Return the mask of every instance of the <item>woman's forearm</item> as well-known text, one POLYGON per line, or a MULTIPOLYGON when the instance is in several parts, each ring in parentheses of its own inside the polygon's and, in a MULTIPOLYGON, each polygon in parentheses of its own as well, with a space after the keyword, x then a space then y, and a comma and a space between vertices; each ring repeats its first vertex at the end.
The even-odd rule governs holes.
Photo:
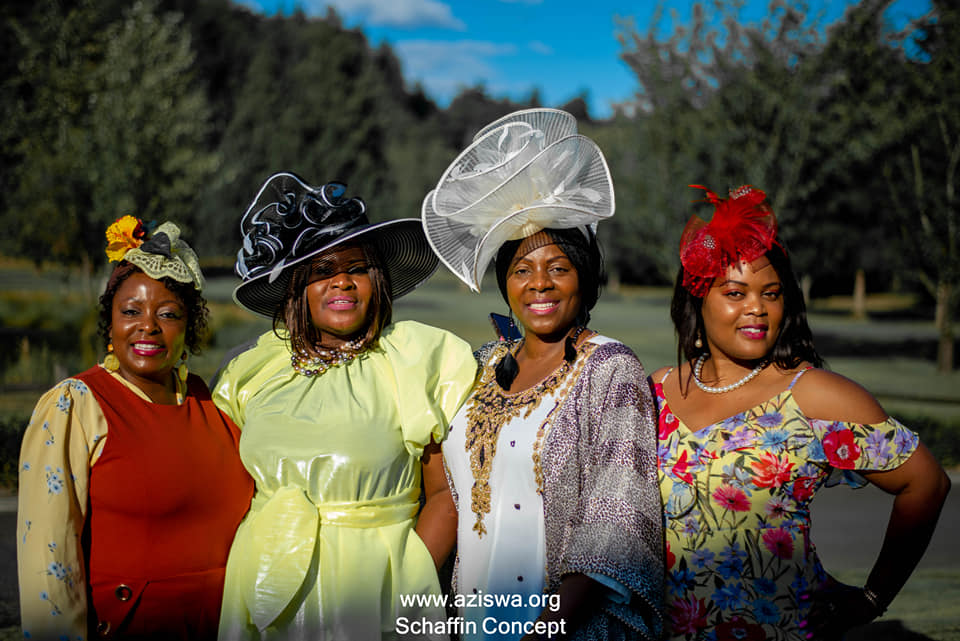
POLYGON ((456 541, 457 529, 457 512, 447 480, 443 462, 440 444, 432 442, 425 447, 421 460, 422 466, 425 502, 420 514, 416 528, 416 532, 423 541, 431 555, 437 568, 441 567, 449 555, 456 541))
POLYGON ((423 541, 431 555, 437 568, 441 567, 449 555, 456 541, 457 515, 450 491, 446 490, 428 496, 425 504, 421 511, 416 528, 417 533, 423 541))
POLYGON ((934 461, 935 471, 916 477, 896 495, 881 550, 867 581, 867 585, 880 599, 880 605, 886 608, 906 582, 925 552, 934 531, 942 507, 951 484, 949 478, 934 461))

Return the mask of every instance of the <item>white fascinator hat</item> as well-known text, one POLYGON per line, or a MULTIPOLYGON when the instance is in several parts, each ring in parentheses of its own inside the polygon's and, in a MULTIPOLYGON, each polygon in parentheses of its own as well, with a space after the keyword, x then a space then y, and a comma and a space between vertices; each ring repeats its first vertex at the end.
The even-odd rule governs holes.
POLYGON ((594 141, 577 133, 576 119, 569 113, 555 109, 537 108, 514 112, 489 124, 478 132, 471 143, 444 172, 435 188, 425 198, 422 207, 422 220, 427 239, 442 263, 474 291, 479 291, 483 274, 503 242, 524 238, 546 228, 595 227, 596 223, 614 214, 615 204, 613 184, 605 158, 594 141))

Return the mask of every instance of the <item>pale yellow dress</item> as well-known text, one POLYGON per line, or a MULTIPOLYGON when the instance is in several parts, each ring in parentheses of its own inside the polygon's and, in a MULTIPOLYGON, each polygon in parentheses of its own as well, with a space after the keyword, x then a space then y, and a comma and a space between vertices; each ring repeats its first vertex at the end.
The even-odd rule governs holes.
POLYGON ((242 427, 240 451, 244 464, 256 482, 256 493, 249 514, 239 528, 228 561, 220 628, 220 639, 307 639, 368 640, 396 638, 397 619, 442 621, 446 614, 436 603, 404 603, 411 595, 439 595, 439 584, 431 556, 414 530, 419 504, 422 450, 432 440, 443 441, 450 420, 468 395, 475 379, 476 363, 467 344, 450 333, 407 320, 389 325, 376 348, 352 361, 310 378, 294 373, 286 342, 269 332, 261 336, 255 347, 230 361, 213 389, 214 401, 242 427))

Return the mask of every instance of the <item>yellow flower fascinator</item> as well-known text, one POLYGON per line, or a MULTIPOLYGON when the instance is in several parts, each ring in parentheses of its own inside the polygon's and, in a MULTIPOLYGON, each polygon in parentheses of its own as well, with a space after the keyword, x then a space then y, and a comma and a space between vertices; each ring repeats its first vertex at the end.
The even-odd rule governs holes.
POLYGON ((165 222, 158 227, 147 237, 142 221, 128 214, 115 222, 105 231, 108 244, 106 251, 109 261, 126 261, 137 266, 150 277, 158 280, 164 277, 168 277, 180 282, 193 284, 197 290, 202 290, 204 282, 197 255, 187 243, 180 238, 180 230, 173 222, 165 222))
POLYGON ((117 220, 107 228, 106 233, 107 242, 106 253, 110 262, 118 262, 124 259, 125 254, 131 249, 137 248, 141 245, 146 234, 141 221, 133 216, 125 215, 117 220))

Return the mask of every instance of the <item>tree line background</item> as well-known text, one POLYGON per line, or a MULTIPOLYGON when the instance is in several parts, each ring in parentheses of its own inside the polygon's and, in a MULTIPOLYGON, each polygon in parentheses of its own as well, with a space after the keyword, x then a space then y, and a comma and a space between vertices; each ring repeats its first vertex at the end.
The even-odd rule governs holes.
MULTIPOLYGON (((339 178, 369 203, 372 219, 417 216, 423 197, 480 126, 513 110, 541 104, 537 88, 521 103, 490 96, 483 86, 465 87, 446 109, 404 78, 398 58, 386 43, 374 48, 359 30, 347 29, 333 10, 320 19, 297 13, 269 18, 222 0, 13 0, 0 6, 0 208, 0 254, 74 266, 89 274, 103 267, 103 229, 122 214, 179 222, 204 260, 205 270, 228 269, 239 245, 238 219, 265 178, 276 170, 289 169, 316 183, 339 178)), ((700 2, 685 25, 661 10, 643 31, 627 19, 618 24, 622 58, 637 76, 636 93, 607 120, 592 120, 584 95, 557 106, 572 112, 607 155, 617 190, 617 216, 600 228, 613 283, 670 284, 676 272, 678 236, 691 213, 710 214, 692 203, 701 196, 689 184, 704 184, 719 192, 749 182, 767 191, 808 296, 853 292, 856 312, 862 313, 865 291, 919 291, 939 329, 938 367, 949 372, 955 360, 953 327, 960 291, 957 177, 960 160, 960 10, 954 0, 932 0, 932 12, 898 30, 882 17, 891 0, 863 0, 827 29, 800 2, 773 0, 762 24, 737 23, 734 2, 700 2)))

